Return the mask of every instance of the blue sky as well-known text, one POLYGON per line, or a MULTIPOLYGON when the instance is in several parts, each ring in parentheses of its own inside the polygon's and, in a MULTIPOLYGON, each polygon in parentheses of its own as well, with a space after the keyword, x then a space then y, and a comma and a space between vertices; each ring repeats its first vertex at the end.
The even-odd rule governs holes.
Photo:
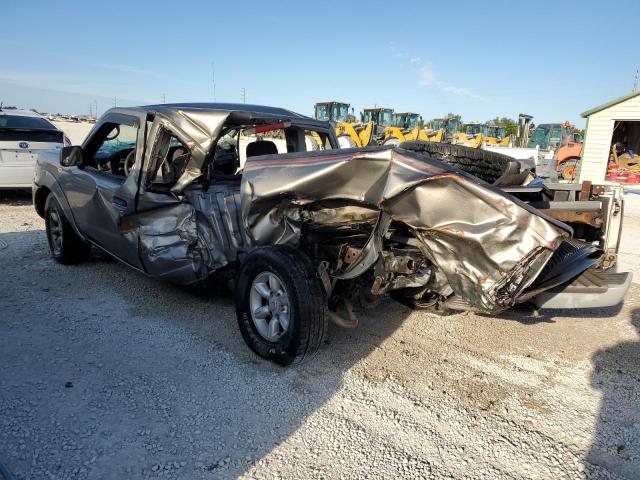
POLYGON ((172 2, 154 1, 62 2, 26 1, 1 3, 0 99, 9 104, 55 112, 88 113, 90 103, 97 100, 99 113, 112 105, 115 96, 120 104, 160 103, 164 94, 167 102, 213 100, 211 62, 215 63, 217 101, 239 102, 241 89, 246 88, 246 102, 282 106, 310 115, 317 100, 338 99, 351 103, 358 113, 363 106, 377 105, 419 112, 427 119, 454 112, 471 121, 530 113, 537 122, 571 120, 582 125, 579 113, 630 91, 640 59, 637 25, 640 21, 640 1, 554 1, 520 2, 512 1, 401 2, 306 2, 296 1, 260 2, 172 2))

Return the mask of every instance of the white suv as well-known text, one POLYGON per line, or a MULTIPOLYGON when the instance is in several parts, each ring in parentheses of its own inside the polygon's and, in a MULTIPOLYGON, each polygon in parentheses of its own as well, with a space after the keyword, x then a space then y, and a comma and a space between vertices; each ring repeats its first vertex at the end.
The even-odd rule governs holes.
POLYGON ((70 145, 69 139, 58 129, 44 117, 34 112, 8 109, 2 110, 0 107, 0 188, 31 188, 33 181, 33 167, 39 151, 49 149, 60 149, 64 146, 70 145))

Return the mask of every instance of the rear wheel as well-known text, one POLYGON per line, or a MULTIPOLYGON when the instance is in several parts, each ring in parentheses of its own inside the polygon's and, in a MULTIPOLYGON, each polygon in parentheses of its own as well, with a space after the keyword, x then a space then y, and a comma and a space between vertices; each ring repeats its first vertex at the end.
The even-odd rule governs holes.
POLYGON ((316 151, 320 150, 320 148, 317 140, 312 136, 311 135, 307 135, 306 137, 305 135, 305 144, 307 151, 316 151))
POLYGON ((560 171, 562 178, 569 181, 573 181, 577 176, 578 158, 571 158, 562 162, 560 166, 560 171))
POLYGON ((436 142, 414 141, 400 143, 400 147, 409 150, 423 153, 482 179, 489 183, 500 184, 509 175, 517 174, 521 168, 518 161, 510 157, 495 152, 463 146, 436 142))
POLYGON ((338 138, 338 143, 340 148, 355 148, 357 147, 356 143, 350 136, 345 134, 346 135, 340 135, 338 138))
POLYGON ((45 205, 45 222, 47 238, 49 244, 51 255, 55 261, 64 264, 71 264, 78 263, 84 260, 89 256, 90 250, 90 245, 81 239, 75 232, 67 220, 59 203, 52 193, 47 198, 45 205))
POLYGON ((240 330, 247 345, 257 354, 262 357, 283 365, 301 362, 315 353, 321 345, 326 335, 328 322, 326 297, 321 283, 309 258, 301 252, 289 247, 278 246, 258 248, 246 258, 239 272, 235 294, 236 312, 240 330))

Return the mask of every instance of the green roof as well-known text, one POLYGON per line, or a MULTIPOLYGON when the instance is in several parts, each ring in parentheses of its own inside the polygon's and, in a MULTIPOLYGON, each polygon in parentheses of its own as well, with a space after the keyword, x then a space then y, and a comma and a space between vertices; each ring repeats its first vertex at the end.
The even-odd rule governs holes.
POLYGON ((640 91, 638 92, 632 92, 629 94, 625 95, 596 107, 581 113, 581 116, 584 118, 608 108, 615 105, 640 95, 640 91))

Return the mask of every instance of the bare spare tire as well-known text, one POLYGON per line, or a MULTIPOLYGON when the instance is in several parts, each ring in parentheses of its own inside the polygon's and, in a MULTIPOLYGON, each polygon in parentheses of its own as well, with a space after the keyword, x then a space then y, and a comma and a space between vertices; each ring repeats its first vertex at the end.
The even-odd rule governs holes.
POLYGON ((482 149, 444 143, 420 141, 408 141, 400 143, 399 147, 407 150, 424 153, 435 159, 456 167, 489 183, 497 185, 504 185, 518 183, 518 177, 520 173, 520 164, 517 160, 505 155, 482 149))

